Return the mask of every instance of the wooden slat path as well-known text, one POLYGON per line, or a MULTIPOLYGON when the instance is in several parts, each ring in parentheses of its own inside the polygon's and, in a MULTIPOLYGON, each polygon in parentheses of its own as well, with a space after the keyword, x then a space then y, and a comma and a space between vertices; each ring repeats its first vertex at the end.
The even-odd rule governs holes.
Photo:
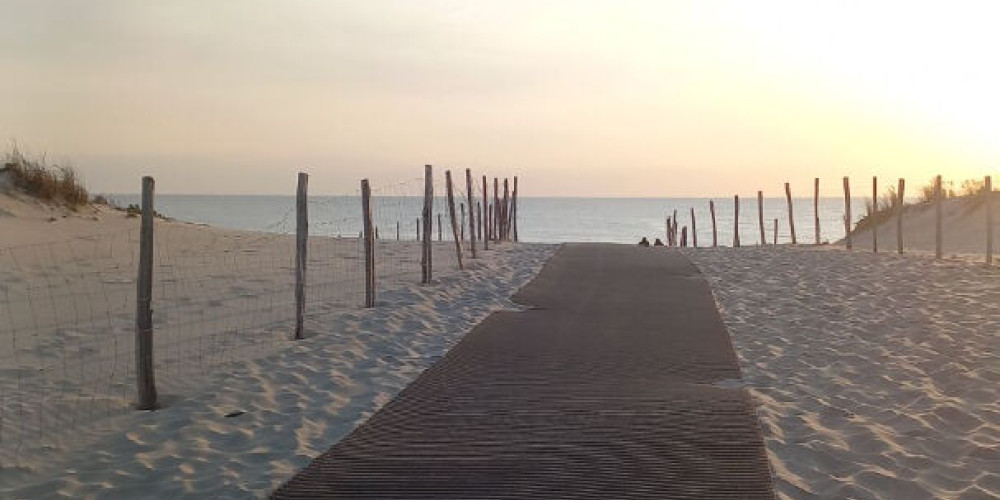
POLYGON ((272 494, 278 499, 773 499, 769 468, 756 415, 747 391, 719 382, 740 377, 737 358, 706 281, 686 258, 671 249, 599 244, 569 244, 560 249, 535 279, 515 296, 515 300, 532 308, 528 311, 494 313, 471 331, 457 346, 363 424, 272 494))

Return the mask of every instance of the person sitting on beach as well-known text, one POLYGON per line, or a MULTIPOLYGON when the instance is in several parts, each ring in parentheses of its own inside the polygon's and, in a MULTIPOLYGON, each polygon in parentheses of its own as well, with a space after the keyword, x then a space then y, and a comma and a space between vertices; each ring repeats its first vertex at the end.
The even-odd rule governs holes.
POLYGON ((650 245, 646 237, 642 237, 642 238, 639 243, 639 245, 645 247, 649 247, 650 245))
POLYGON ((658 238, 656 238, 653 244, 653 246, 664 246, 663 242, 658 238))

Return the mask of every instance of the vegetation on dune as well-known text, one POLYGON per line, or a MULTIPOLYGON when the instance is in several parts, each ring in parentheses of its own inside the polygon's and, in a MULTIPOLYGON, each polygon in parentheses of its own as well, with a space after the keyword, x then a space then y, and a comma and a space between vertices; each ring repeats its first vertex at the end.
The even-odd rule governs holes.
POLYGON ((28 195, 44 201, 63 204, 71 208, 76 208, 89 203, 89 193, 73 168, 68 166, 48 165, 43 160, 34 160, 27 157, 15 146, 5 156, 0 172, 15 189, 28 195))
MULTIPOLYGON (((866 212, 856 225, 853 231, 858 231, 871 228, 880 225, 893 217, 900 202, 895 186, 889 186, 883 194, 879 196, 877 207, 869 197, 865 202, 866 212)), ((968 210, 973 210, 983 202, 986 194, 985 181, 981 179, 968 179, 961 182, 957 190, 954 186, 954 182, 943 183, 941 193, 943 198, 963 198, 968 200, 968 210)), ((935 198, 935 178, 932 178, 928 183, 917 190, 917 199, 920 204, 933 202, 935 198)))

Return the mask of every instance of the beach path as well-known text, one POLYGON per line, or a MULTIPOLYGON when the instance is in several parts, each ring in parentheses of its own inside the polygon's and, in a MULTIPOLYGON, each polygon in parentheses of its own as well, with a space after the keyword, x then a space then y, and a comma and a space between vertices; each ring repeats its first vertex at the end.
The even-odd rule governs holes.
POLYGON ((740 374, 737 358, 707 282, 685 256, 669 249, 607 244, 566 244, 549 261, 538 276, 513 297, 528 310, 496 312, 474 328, 458 345, 358 428, 272 494, 275 499, 497 499, 501 498, 576 499, 642 498, 673 499, 774 499, 764 445, 751 398, 738 382, 740 374))

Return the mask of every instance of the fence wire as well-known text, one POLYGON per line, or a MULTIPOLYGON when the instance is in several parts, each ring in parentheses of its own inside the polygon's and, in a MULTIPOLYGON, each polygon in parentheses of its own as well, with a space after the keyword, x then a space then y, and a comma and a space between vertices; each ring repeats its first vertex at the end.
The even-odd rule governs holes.
MULTIPOLYGON (((139 230, 137 217, 133 228, 55 243, 0 248, 0 388, 0 466, 17 465, 20 452, 83 442, 81 431, 114 431, 116 418, 132 411, 136 400, 135 325, 139 230)), ((289 206, 260 231, 239 231, 162 219, 154 221, 153 314, 154 364, 158 393, 182 397, 223 369, 239 369, 239 362, 269 353, 291 343, 295 326, 295 208, 289 206)), ((307 256, 305 323, 307 335, 326 333, 330 313, 363 307, 365 294, 365 269, 361 197, 358 188, 335 194, 308 197, 309 233, 307 256)), ((375 266, 379 293, 421 281, 421 237, 424 179, 416 178, 372 187, 372 211, 376 233, 375 266)), ((431 222, 434 276, 459 268, 444 176, 435 175, 431 222)), ((464 174, 454 176, 455 223, 465 260, 470 258, 464 174)))

